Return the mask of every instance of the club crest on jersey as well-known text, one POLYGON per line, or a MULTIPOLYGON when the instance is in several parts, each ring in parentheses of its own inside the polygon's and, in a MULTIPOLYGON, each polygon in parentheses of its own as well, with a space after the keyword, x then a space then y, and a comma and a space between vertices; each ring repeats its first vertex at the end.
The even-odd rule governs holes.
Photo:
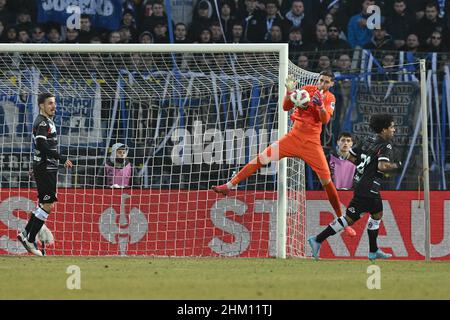
POLYGON ((331 102, 330 106, 332 110, 333 109, 334 111, 335 107, 335 102, 331 102))
POLYGON ((47 123, 44 121, 43 121, 38 125, 41 126, 45 126, 43 127, 47 126, 47 123))

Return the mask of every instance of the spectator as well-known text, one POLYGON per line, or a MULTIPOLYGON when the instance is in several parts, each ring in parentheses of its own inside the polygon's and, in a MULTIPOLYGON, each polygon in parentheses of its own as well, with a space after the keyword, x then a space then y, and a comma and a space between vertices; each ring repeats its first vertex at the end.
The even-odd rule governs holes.
POLYGON ((154 41, 152 33, 149 31, 143 31, 139 36, 139 40, 138 38, 139 43, 143 43, 147 44, 154 43, 154 41))
POLYGON ((159 23, 164 23, 167 25, 168 21, 168 18, 166 12, 165 14, 164 6, 162 1, 155 1, 152 6, 152 10, 150 15, 145 17, 142 22, 141 31, 149 31, 153 33, 151 34, 155 34, 154 31, 155 26, 159 23))
POLYGON ((328 29, 330 25, 334 23, 334 17, 331 13, 327 13, 323 19, 323 23, 327 26, 328 29))
POLYGON ((174 34, 174 43, 190 43, 189 39, 187 37, 187 26, 183 23, 177 23, 175 27, 174 34))
POLYGON ((255 43, 264 41, 264 38, 267 28, 265 24, 265 15, 266 17, 265 7, 262 5, 258 5, 259 3, 255 0, 245 0, 245 11, 243 12, 244 22, 244 35, 245 39, 249 42, 255 42, 255 43))
POLYGON ((238 7, 237 17, 244 19, 248 22, 252 16, 259 15, 264 7, 259 6, 257 0, 244 0, 242 5, 241 1, 238 7))
POLYGON ((80 29, 78 37, 78 41, 81 43, 89 43, 90 39, 95 35, 95 32, 92 27, 92 24, 90 16, 86 14, 81 14, 80 19, 80 29))
POLYGON ((32 32, 31 41, 33 43, 45 43, 49 42, 47 41, 45 29, 40 25, 38 25, 34 27, 32 32))
POLYGON ((442 33, 438 31, 434 31, 431 36, 430 41, 425 48, 427 52, 442 52, 446 51, 447 47, 444 46, 443 37, 442 33))
POLYGON ((31 15, 29 11, 25 8, 22 8, 17 14, 16 22, 19 29, 24 29, 28 31, 29 31, 32 29, 33 25, 31 15))
POLYGON ((62 40, 60 31, 60 27, 56 26, 51 26, 48 30, 47 36, 49 44, 50 43, 62 43, 62 40))
POLYGON ((67 53, 60 53, 62 54, 58 54, 54 59, 54 63, 57 68, 62 72, 65 72, 70 73, 72 68, 73 68, 72 62, 73 62, 69 54, 67 53))
POLYGON ((280 29, 282 36, 286 34, 287 36, 288 31, 292 25, 290 21, 282 17, 279 11, 279 5, 277 0, 267 0, 265 9, 266 13, 265 23, 266 27, 264 31, 265 33, 264 40, 269 40, 273 42, 271 38, 272 30, 272 26, 278 25, 280 29))
POLYGON ((437 4, 433 2, 426 4, 425 15, 422 19, 417 22, 414 33, 418 35, 420 43, 429 43, 431 35, 433 31, 438 31, 442 33, 440 34, 446 35, 448 31, 446 27, 445 23, 443 19, 438 17, 438 13, 439 13, 437 4))
POLYGON ((276 24, 280 26, 282 30, 283 35, 287 35, 288 31, 292 25, 290 21, 283 18, 279 12, 278 6, 278 2, 275 0, 267 0, 264 10, 256 10, 252 16, 248 19, 246 24, 247 26, 246 32, 248 41, 253 42, 265 42, 270 41, 271 33, 272 26, 276 24))
POLYGON ((8 26, 5 31, 5 42, 10 43, 16 43, 18 39, 17 38, 18 34, 17 29, 15 26, 8 26))
POLYGON ((297 60, 297 66, 305 70, 306 70, 310 71, 311 69, 309 63, 309 58, 305 55, 300 55, 297 60))
POLYGON ((331 62, 330 58, 326 55, 321 55, 319 58, 318 62, 318 66, 317 67, 318 71, 331 71, 331 62))
POLYGON ((352 16, 348 24, 348 28, 347 39, 353 49, 357 46, 363 47, 362 46, 369 42, 373 34, 372 30, 367 27, 367 18, 370 16, 366 13, 368 7, 375 4, 375 0, 364 0, 362 4, 362 10, 359 14, 352 16))
POLYGON ((382 23, 379 29, 374 29, 373 31, 373 35, 372 39, 368 43, 364 45, 363 49, 376 50, 395 50, 396 48, 393 41, 391 35, 387 34, 386 29, 384 23, 382 23))
POLYGON ((387 54, 383 56, 382 60, 382 64, 383 68, 387 69, 386 71, 392 70, 392 69, 395 64, 395 57, 391 54, 387 54))
POLYGON ((120 188, 129 187, 132 185, 132 181, 133 171, 132 166, 127 157, 128 155, 128 148, 125 144, 119 143, 115 143, 112 147, 111 155, 105 165, 105 184, 112 188, 120 188))
POLYGON ((338 37, 343 40, 347 41, 347 37, 344 31, 347 28, 342 28, 342 23, 338 23, 338 21, 335 17, 331 12, 328 12, 323 19, 319 20, 321 21, 327 26, 327 30, 329 30, 330 26, 332 25, 338 28, 339 32, 338 37))
POLYGON ((200 33, 198 39, 197 38, 197 43, 212 43, 212 34, 210 30, 211 29, 203 29, 200 33))
POLYGON ((314 42, 310 43, 308 46, 308 51, 320 51, 324 50, 324 47, 328 37, 326 25, 322 23, 318 23, 316 26, 315 34, 315 38, 314 42))
POLYGON ((323 45, 323 50, 350 50, 351 48, 349 43, 345 40, 339 38, 340 32, 339 26, 333 23, 328 26, 327 35, 327 39, 323 45))
POLYGON ((111 31, 109 34, 108 38, 108 42, 111 44, 116 44, 121 42, 121 36, 119 32, 117 31, 111 31))
POLYGON ((341 54, 338 59, 337 62, 337 71, 341 74, 347 74, 351 73, 351 64, 352 62, 350 56, 347 54, 341 54))
POLYGON ((210 29, 212 36, 212 43, 223 43, 225 42, 223 33, 219 22, 217 21, 215 21, 211 24, 210 29))
POLYGON ((403 51, 416 52, 420 51, 421 45, 419 38, 416 34, 409 34, 406 40, 406 42, 405 46, 400 49, 403 51))
POLYGON ((131 30, 126 26, 124 26, 124 25, 120 27, 118 31, 120 35, 120 42, 123 43, 132 43, 133 41, 131 30))
MULTIPOLYGON (((322 12, 322 16, 324 16, 323 22, 328 26, 332 23, 338 25, 341 31, 345 30, 346 32, 349 19, 349 16, 354 15, 347 9, 348 1, 342 0, 338 1, 330 0, 322 1, 323 7, 322 12), (327 21, 330 21, 332 18, 332 22, 328 23, 327 21)), ((346 39, 346 36, 341 36, 342 39, 346 39)), ((344 35, 346 34, 342 32, 344 35)))
POLYGON ((268 40, 266 40, 266 42, 273 43, 282 43, 283 41, 283 33, 282 28, 281 26, 277 24, 273 24, 271 29, 270 36, 268 40))
POLYGON ((126 26, 130 30, 132 42, 133 41, 134 43, 137 38, 138 30, 137 32, 136 22, 134 16, 133 11, 129 9, 125 9, 122 16, 122 26, 126 26))
POLYGON ((229 42, 234 43, 247 43, 247 41, 244 36, 244 28, 241 23, 240 21, 235 21, 232 26, 231 35, 229 41, 229 42))
POLYGON ((30 35, 26 29, 19 28, 18 31, 18 37, 17 35, 18 42, 23 43, 30 43, 31 41, 30 35))
POLYGON ((301 27, 303 31, 302 35, 304 36, 304 41, 308 41, 311 37, 312 34, 313 24, 310 19, 306 17, 304 8, 304 4, 302 0, 293 0, 291 6, 291 10, 286 13, 285 18, 290 21, 293 26, 297 27, 301 27))
POLYGON ((408 34, 410 34, 415 23, 415 15, 409 12, 407 5, 406 0, 395 0, 393 6, 393 12, 391 16, 386 19, 386 30, 392 37, 394 44, 397 49, 405 45, 405 40, 408 34))
POLYGON ((382 57, 381 62, 381 64, 384 72, 382 74, 378 73, 377 73, 371 78, 375 81, 387 81, 398 80, 398 69, 394 67, 395 63, 395 57, 391 54, 386 54, 382 57))
MULTIPOLYGON (((305 15, 310 22, 311 22, 312 26, 318 21, 321 14, 322 5, 325 0, 302 0, 304 9, 305 15)), ((292 9, 292 4, 293 0, 285 1, 287 0, 279 0, 277 1, 281 3, 281 6, 280 11, 285 15, 288 11, 292 9)), ((339 0, 342 1, 344 0, 339 0)))
POLYGON ((293 26, 290 30, 288 37, 289 51, 289 55, 291 60, 294 60, 302 50, 304 52, 306 47, 303 40, 303 36, 301 28, 293 26))
POLYGON ((147 18, 151 17, 153 14, 153 0, 144 0, 140 7, 139 8, 141 12, 138 15, 140 18, 141 23, 143 21, 147 18))
MULTIPOLYGON (((100 55, 98 54, 89 54, 88 63, 87 65, 91 74, 98 73, 96 72, 102 73, 98 71, 101 69, 102 61, 102 59, 100 55)), ((101 38, 97 37, 98 41, 100 41, 100 39, 101 38)), ((96 39, 94 38, 92 39, 91 40, 91 44, 93 39, 96 39)))
POLYGON ((194 16, 193 20, 189 29, 189 37, 193 39, 199 39, 200 33, 205 29, 209 29, 213 21, 210 17, 212 14, 212 9, 208 1, 204 0, 200 0, 197 6, 197 10, 194 12, 194 16))
POLYGON ((78 29, 67 29, 66 32, 66 38, 65 42, 68 43, 79 43, 79 33, 78 29))
POLYGON ((165 21, 161 21, 157 23, 156 24, 154 28, 154 43, 169 43, 169 40, 167 22, 165 21))
POLYGON ((328 156, 328 161, 331 173, 331 178, 337 190, 348 190, 352 189, 353 183, 353 178, 355 173, 356 167, 354 163, 347 160, 350 154, 349 151, 353 145, 353 141, 352 136, 349 132, 342 132, 338 137, 337 144, 335 152, 331 152, 328 156))
POLYGON ((416 22, 422 19, 424 17, 425 13, 425 8, 429 0, 410 0, 408 1, 408 5, 410 8, 412 13, 415 13, 416 22))
POLYGON ((222 1, 220 4, 220 16, 221 24, 223 28, 223 32, 224 32, 227 39, 230 38, 233 21, 237 18, 234 11, 232 7, 233 2, 226 1, 222 1))

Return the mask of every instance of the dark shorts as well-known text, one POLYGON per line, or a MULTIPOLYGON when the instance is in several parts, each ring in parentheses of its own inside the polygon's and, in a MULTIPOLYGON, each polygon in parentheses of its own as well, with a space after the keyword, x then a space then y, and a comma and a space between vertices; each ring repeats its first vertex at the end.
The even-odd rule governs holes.
POLYGON ((354 217, 361 217, 364 213, 369 212, 367 213, 373 214, 384 211, 383 210, 382 198, 377 198, 363 197, 355 195, 348 206, 346 211, 346 215, 350 217, 355 221, 354 217))
POLYGON ((34 176, 37 186, 39 203, 52 203, 57 201, 56 193, 57 177, 57 171, 38 171, 34 170, 34 176))

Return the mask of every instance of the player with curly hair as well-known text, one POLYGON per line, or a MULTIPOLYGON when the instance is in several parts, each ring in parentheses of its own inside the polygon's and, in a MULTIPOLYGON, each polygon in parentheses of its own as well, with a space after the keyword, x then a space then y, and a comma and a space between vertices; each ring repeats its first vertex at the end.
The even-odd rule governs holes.
POLYGON ((385 173, 397 170, 402 167, 402 162, 393 162, 393 148, 390 141, 393 137, 395 133, 395 126, 393 116, 386 114, 379 114, 371 117, 370 122, 370 126, 376 134, 350 149, 350 153, 349 160, 355 163, 356 167, 356 173, 354 177, 354 195, 346 211, 346 215, 336 219, 319 234, 308 238, 308 241, 312 249, 312 254, 315 259, 319 259, 319 252, 322 242, 331 236, 336 234, 346 227, 355 223, 364 213, 369 212, 370 216, 368 220, 367 229, 369 240, 369 252, 368 257, 370 260, 390 258, 393 255, 383 252, 377 245, 378 232, 383 214, 383 203, 379 192, 385 173))

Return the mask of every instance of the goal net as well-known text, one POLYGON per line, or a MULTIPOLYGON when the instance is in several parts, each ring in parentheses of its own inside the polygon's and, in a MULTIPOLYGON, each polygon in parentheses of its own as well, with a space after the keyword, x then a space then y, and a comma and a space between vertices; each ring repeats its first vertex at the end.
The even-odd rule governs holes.
POLYGON ((46 251, 51 255, 106 255, 272 257, 303 256, 305 251, 305 212, 304 163, 296 158, 268 165, 242 183, 227 197, 215 194, 210 187, 227 182, 238 170, 288 130, 288 117, 280 111, 280 101, 285 92, 284 81, 288 71, 296 77, 301 85, 314 82, 318 76, 288 63, 286 45, 182 45, 176 46, 122 45, 45 45, 38 48, 17 44, 0 46, 0 139, 1 143, 0 253, 22 254, 26 252, 16 240, 17 231, 23 229, 30 211, 36 207, 37 193, 35 182, 30 175, 33 156, 31 124, 39 112, 37 94, 48 91, 56 95, 57 111, 54 119, 57 129, 60 152, 75 164, 70 170, 60 167, 58 175, 58 201, 46 224, 54 235, 56 243, 46 251))

